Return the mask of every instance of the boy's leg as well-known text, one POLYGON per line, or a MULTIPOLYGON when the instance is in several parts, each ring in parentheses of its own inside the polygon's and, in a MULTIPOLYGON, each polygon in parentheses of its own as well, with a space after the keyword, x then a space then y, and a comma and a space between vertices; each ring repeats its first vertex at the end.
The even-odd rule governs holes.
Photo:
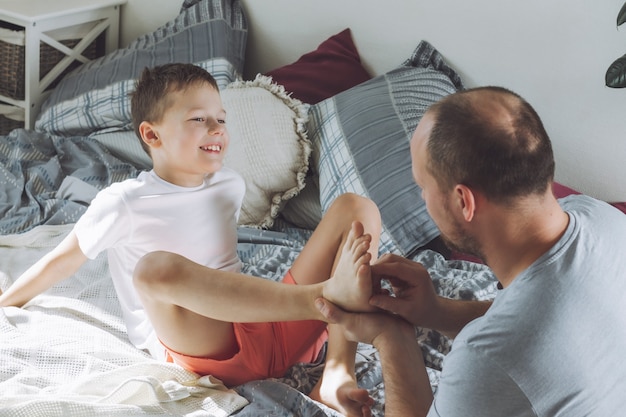
MULTIPOLYGON (((328 280, 332 275, 341 259, 342 252, 347 255, 342 258, 346 264, 346 269, 350 269, 353 263, 349 256, 357 251, 345 245, 354 223, 357 222, 359 230, 355 231, 353 240, 354 244, 362 243, 361 237, 364 233, 368 235, 369 247, 368 251, 372 259, 376 259, 378 252, 378 244, 381 228, 380 214, 375 204, 370 200, 355 194, 343 194, 331 205, 291 268, 292 275, 298 284, 305 285, 318 283, 328 280)), ((346 309, 351 300, 340 299, 330 299, 346 309)), ((349 280, 339 279, 336 285, 348 287, 353 283, 349 280)), ((354 293, 354 289, 345 292, 354 293)), ((360 301, 354 301, 356 305, 360 301)), ((359 309, 365 308, 361 305, 359 309)))
MULTIPOLYGON (((340 197, 331 208, 292 267, 292 273, 298 283, 311 285, 286 285, 237 273, 206 268, 176 254, 161 252, 148 254, 139 262, 135 271, 134 282, 151 321, 161 341, 172 350, 188 355, 218 359, 230 357, 238 349, 231 322, 270 322, 292 320, 324 319, 314 305, 314 300, 323 295, 343 306, 342 300, 324 293, 325 281, 336 269, 352 223, 363 224, 371 236, 364 245, 371 243, 370 249, 375 257, 380 226, 378 211, 374 204, 368 200, 354 195, 340 197)), ((359 245, 363 243, 362 237, 356 236, 352 241, 357 248, 347 252, 347 256, 360 259, 359 245)), ((351 261, 347 263, 348 271, 343 282, 354 283, 354 277, 351 261)), ((371 291, 369 276, 365 281, 365 291, 371 291)), ((366 295, 364 305, 368 304, 366 295)), ((339 292, 340 299, 344 292, 339 292)))
POLYGON ((306 286, 288 285, 239 273, 208 268, 179 255, 168 252, 153 252, 144 256, 137 264, 133 278, 134 285, 150 320, 161 342, 171 350, 188 356, 227 359, 239 350, 232 323, 272 322, 292 320, 323 320, 323 316, 315 312, 314 299, 322 295, 323 284, 306 286))
POLYGON ((144 257, 135 270, 134 277, 134 284, 151 323, 160 341, 171 350, 191 357, 208 357, 218 360, 230 358, 237 350, 237 343, 232 323, 215 319, 198 313, 181 304, 178 300, 189 294, 189 302, 193 302, 191 291, 200 294, 204 291, 198 285, 202 281, 194 278, 195 272, 189 271, 201 267, 184 258, 174 254, 157 252, 144 257), (177 284, 178 290, 173 284, 177 284))
MULTIPOLYGON (((356 309, 366 309, 372 289, 371 275, 369 273, 369 262, 377 257, 378 244, 381 227, 380 215, 374 203, 367 199, 351 194, 347 194, 339 197, 331 206, 291 268, 292 275, 299 284, 312 284, 333 277, 327 284, 332 284, 332 289, 325 288, 324 296, 346 307, 356 309), (366 255, 358 246, 367 247, 366 255), (355 294, 346 300, 345 294, 355 294), (354 286, 358 286, 358 291, 354 291, 354 286)), ((369 407, 371 400, 366 390, 358 388, 355 375, 355 357, 357 344, 346 340, 336 325, 330 325, 326 363, 323 374, 310 394, 311 397, 347 415, 361 415, 362 407, 369 407)))

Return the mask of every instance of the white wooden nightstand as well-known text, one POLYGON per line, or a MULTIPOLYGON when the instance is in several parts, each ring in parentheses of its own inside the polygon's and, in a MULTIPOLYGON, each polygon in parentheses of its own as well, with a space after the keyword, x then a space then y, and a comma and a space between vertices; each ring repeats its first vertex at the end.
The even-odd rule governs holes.
MULTIPOLYGON (((0 93, 0 104, 9 105, 24 110, 24 127, 32 129, 37 115, 47 94, 46 90, 74 61, 88 62, 89 58, 84 56, 85 51, 101 34, 104 36, 105 54, 119 47, 119 23, 120 7, 128 0, 0 0, 0 25, 9 26, 13 29, 17 28, 16 34, 23 28, 24 34, 24 90, 23 97, 13 97, 0 93), (66 55, 44 76, 40 76, 40 45, 48 45, 66 55), (67 32, 80 27, 82 32, 74 47, 68 47, 51 36, 63 31, 67 32)), ((0 55, 0 60, 6 58, 0 55)))

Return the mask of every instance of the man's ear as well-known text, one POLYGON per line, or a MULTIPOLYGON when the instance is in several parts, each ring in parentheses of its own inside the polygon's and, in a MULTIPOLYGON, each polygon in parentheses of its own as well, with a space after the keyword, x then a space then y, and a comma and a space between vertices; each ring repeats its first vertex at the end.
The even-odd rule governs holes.
POLYGON ((158 134, 154 128, 152 124, 144 120, 139 126, 138 130, 141 136, 142 141, 147 144, 151 148, 160 146, 160 142, 158 134))
POLYGON ((461 184, 456 185, 454 190, 455 200, 457 202, 458 206, 461 211, 466 222, 471 222, 474 216, 476 209, 476 195, 468 186, 461 184))

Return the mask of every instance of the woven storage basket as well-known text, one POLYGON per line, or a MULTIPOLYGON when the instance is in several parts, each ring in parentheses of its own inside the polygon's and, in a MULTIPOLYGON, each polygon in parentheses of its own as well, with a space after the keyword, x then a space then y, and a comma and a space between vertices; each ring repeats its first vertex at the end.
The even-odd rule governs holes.
MULTIPOLYGON (((7 42, 0 38, 0 94, 19 100, 23 100, 25 96, 25 46, 7 42)), ((64 53, 44 43, 40 43, 40 79, 44 77, 52 68, 66 56, 64 53)), ((89 59, 93 59, 97 57, 97 43, 98 39, 95 39, 85 50, 82 55, 89 59)), ((47 88, 53 88, 60 80, 65 75, 82 63, 75 61, 47 88)), ((57 41, 72 49, 82 39, 79 38, 75 39, 66 39, 57 41)))

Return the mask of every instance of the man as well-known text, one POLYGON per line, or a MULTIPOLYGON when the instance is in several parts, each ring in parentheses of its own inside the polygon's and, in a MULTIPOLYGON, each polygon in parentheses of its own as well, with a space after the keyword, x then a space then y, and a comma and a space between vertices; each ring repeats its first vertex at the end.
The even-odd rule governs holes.
POLYGON ((412 171, 430 213, 448 244, 458 250, 478 256, 492 268, 502 288, 492 304, 449 300, 437 297, 427 273, 420 265, 396 256, 384 256, 370 268, 373 279, 389 278, 395 296, 382 294, 373 296, 370 303, 393 314, 356 314, 345 312, 323 299, 316 302, 327 320, 342 324, 349 339, 372 343, 380 352, 386 391, 386 415, 391 416, 612 416, 625 414, 626 363, 623 359, 626 341, 626 216, 609 205, 585 196, 573 196, 557 202, 551 190, 555 165, 550 141, 536 112, 527 102, 513 92, 497 87, 483 87, 450 95, 431 107, 421 120, 411 140, 412 171), (434 401, 419 348, 413 333, 413 325, 434 328, 452 335, 458 332, 451 351, 446 358, 434 401))

